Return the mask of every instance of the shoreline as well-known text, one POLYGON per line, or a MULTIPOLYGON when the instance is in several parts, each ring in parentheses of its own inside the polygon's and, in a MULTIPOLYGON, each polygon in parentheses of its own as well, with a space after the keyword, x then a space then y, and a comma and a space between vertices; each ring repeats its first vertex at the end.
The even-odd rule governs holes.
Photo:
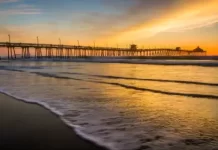
POLYGON ((74 149, 93 150, 108 150, 104 147, 100 146, 93 142, 79 136, 72 127, 64 123, 58 114, 53 113, 52 111, 37 103, 31 102, 27 102, 20 99, 14 97, 3 92, 0 92, 0 138, 0 149, 5 149, 5 150, 9 149, 20 150, 18 149, 26 150, 24 149, 47 150, 51 149, 58 150, 70 150, 74 149))

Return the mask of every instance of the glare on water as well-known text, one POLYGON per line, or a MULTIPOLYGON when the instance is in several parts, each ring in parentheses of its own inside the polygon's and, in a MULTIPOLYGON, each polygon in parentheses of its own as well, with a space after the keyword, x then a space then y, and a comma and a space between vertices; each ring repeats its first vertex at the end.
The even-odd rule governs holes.
POLYGON ((155 149, 213 149, 218 148, 218 75, 218 71, 216 67, 187 66, 173 66, 151 65, 138 64, 98 63, 51 62, 15 62, 10 64, 1 64, 0 69, 0 90, 13 96, 21 98, 27 101, 33 101, 42 104, 52 111, 60 114, 62 119, 67 123, 76 127, 78 134, 113 149, 119 149, 123 150, 130 149, 141 149, 148 147, 155 149))

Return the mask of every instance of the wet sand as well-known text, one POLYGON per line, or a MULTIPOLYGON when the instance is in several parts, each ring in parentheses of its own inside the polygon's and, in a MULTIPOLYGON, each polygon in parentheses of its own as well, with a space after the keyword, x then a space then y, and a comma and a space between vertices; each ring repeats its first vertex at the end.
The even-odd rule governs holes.
POLYGON ((73 130, 73 129, 64 124, 60 119, 60 118, 44 108, 36 104, 32 104, 26 103, 4 94, 0 93, 0 149, 3 150, 48 150, 104 150, 104 148, 99 147, 88 141, 84 140, 77 135, 73 130))

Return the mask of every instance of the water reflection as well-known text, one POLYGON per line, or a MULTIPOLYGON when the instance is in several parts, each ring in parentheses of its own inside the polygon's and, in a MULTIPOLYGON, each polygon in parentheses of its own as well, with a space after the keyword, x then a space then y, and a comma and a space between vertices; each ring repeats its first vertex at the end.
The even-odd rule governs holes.
POLYGON ((183 93, 189 93, 209 95, 218 95, 218 86, 175 83, 151 81, 143 81, 131 79, 126 79, 104 78, 100 76, 107 76, 139 78, 147 79, 145 78, 187 81, 192 81, 210 83, 218 83, 217 70, 211 67, 183 66, 163 66, 147 65, 125 64, 109 64, 87 63, 53 62, 36 62, 26 63, 20 62, 15 64, 10 64, 10 66, 21 67, 23 68, 17 68, 26 72, 21 72, 1 70, 1 87, 8 91, 25 99, 33 99, 45 103, 51 108, 62 113, 62 117, 72 123, 83 127, 81 132, 94 136, 99 137, 105 142, 112 142, 119 150, 134 149, 146 145, 154 149, 184 149, 188 147, 190 149, 212 149, 218 147, 218 109, 217 111, 218 100, 214 99, 199 98, 195 98, 184 96, 177 96, 168 94, 164 94, 122 87, 118 85, 121 84, 141 88, 147 88, 164 91, 183 93), (42 75, 42 73, 49 74, 49 76, 42 75), (94 74, 99 76, 90 76, 94 74), (84 73, 87 75, 80 75, 84 73))

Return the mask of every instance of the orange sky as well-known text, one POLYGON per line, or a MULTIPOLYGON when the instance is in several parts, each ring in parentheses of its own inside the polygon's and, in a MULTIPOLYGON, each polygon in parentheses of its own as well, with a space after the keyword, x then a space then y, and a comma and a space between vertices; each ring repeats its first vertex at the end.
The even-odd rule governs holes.
POLYGON ((95 40, 96 45, 103 46, 107 45, 112 46, 127 47, 128 44, 134 43, 141 47, 149 48, 156 47, 166 47, 173 48, 179 46, 185 49, 193 49, 198 46, 199 46, 208 51, 208 55, 218 55, 218 0, 191 0, 167 0, 169 1, 155 0, 151 1, 147 0, 120 0, 119 2, 114 0, 93 0, 91 4, 90 1, 86 0, 82 3, 81 1, 65 2, 70 4, 61 5, 55 0, 52 7, 48 7, 46 2, 41 0, 36 2, 32 0, 0 0, 0 15, 1 19, 0 26, 0 41, 4 42, 8 40, 8 34, 11 34, 11 40, 15 42, 36 42, 36 36, 39 36, 40 42, 53 44, 58 43, 58 38, 61 38, 62 44, 77 44, 77 40, 80 40, 80 45, 93 45, 95 40))

